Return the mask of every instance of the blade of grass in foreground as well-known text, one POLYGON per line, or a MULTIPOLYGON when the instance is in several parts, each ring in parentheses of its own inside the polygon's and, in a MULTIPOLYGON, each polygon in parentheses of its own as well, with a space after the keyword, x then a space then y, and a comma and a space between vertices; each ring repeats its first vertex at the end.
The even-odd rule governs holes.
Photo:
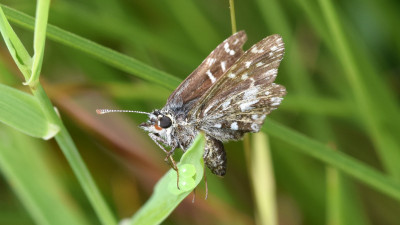
POLYGON ((379 191, 392 197, 400 202, 400 183, 388 177, 366 165, 338 151, 334 151, 324 144, 309 138, 304 135, 283 126, 275 122, 271 121, 271 119, 267 119, 263 127, 263 131, 296 147, 295 149, 301 150, 308 155, 318 159, 332 166, 357 179, 379 191))
MULTIPOLYGON (((46 117, 47 121, 57 125, 60 129, 55 138, 57 142, 82 186, 86 194, 97 214, 101 222, 108 225, 117 224, 111 211, 101 195, 92 177, 78 151, 68 132, 62 123, 50 100, 39 82, 34 82, 34 84, 30 86, 33 93, 43 112, 46 117)), ((40 38, 35 40, 35 44, 38 51, 42 52, 44 47, 45 37, 44 33, 38 37, 40 38)), ((3 29, 7 26, 0 26, 2 34, 6 39, 15 32, 11 29, 3 29)), ((0 19, 1 25, 8 23, 1 10, 0 11, 0 19)), ((48 21, 38 20, 41 24, 42 29, 40 30, 35 29, 35 32, 42 32, 48 21)), ((41 60, 39 59, 36 73, 41 70, 41 60)), ((23 50, 24 46, 21 46, 21 50, 23 50)), ((12 51, 16 49, 14 48, 9 50, 12 51)))
POLYGON ((0 169, 6 179, 37 225, 38 224, 49 225, 53 224, 62 225, 85 225, 89 224, 86 218, 76 205, 60 182, 58 175, 51 168, 46 160, 48 158, 48 151, 35 140, 10 128, 0 124, 0 169))
MULTIPOLYGON (((120 53, 74 34, 49 24, 47 28, 47 34, 49 38, 58 42, 74 48, 93 56, 99 59, 103 62, 128 73, 149 81, 171 89, 177 88, 181 80, 167 73, 154 68, 135 59, 120 53)), ((34 18, 6 6, 0 4, 9 20, 25 28, 32 29, 34 28, 34 18)))
POLYGON ((188 165, 195 168, 195 177, 193 183, 191 176, 185 177, 184 171, 180 168, 180 186, 181 190, 179 191, 176 186, 176 180, 177 178, 175 170, 171 169, 159 180, 155 187, 152 195, 142 208, 135 214, 130 223, 133 225, 146 225, 159 224, 177 207, 179 203, 187 197, 200 182, 202 179, 204 171, 203 157, 205 142, 204 134, 199 134, 191 146, 184 154, 178 164, 178 168, 188 165), (187 187, 189 188, 184 187, 183 182, 187 181, 192 184, 187 187))
POLYGON ((29 54, 18 37, 15 33, 8 21, 2 9, 4 7, 0 7, 0 30, 3 37, 5 43, 10 53, 19 69, 22 73, 26 80, 29 79, 31 72, 32 60, 29 54))
POLYGON ((35 24, 34 41, 34 54, 32 60, 33 60, 32 65, 32 70, 31 68, 32 73, 29 79, 26 84, 32 87, 35 87, 39 81, 40 72, 41 70, 45 44, 47 23, 50 3, 50 0, 41 0, 37 2, 37 7, 35 24))

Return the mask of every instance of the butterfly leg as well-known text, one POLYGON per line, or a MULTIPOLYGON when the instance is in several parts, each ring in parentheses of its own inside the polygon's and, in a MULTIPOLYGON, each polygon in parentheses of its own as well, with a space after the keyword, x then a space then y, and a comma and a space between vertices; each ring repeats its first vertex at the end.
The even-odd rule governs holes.
POLYGON ((179 186, 179 171, 175 161, 172 156, 172 154, 176 148, 174 145, 170 151, 165 150, 165 149, 160 143, 160 142, 166 144, 164 140, 161 138, 151 133, 148 134, 153 141, 167 154, 166 158, 164 159, 168 164, 168 157, 171 163, 170 165, 177 173, 177 188, 180 189, 179 186))
POLYGON ((204 156, 203 155, 204 161, 207 166, 211 171, 213 173, 219 176, 224 176, 226 172, 226 164, 227 162, 226 153, 222 142, 210 136, 206 135, 206 142, 204 156))

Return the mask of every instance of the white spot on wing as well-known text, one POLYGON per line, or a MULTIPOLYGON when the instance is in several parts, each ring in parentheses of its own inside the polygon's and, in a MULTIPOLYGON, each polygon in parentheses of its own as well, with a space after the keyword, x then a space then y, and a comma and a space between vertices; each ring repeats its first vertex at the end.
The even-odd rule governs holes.
POLYGON ((213 75, 209 69, 206 73, 213 84, 215 82, 216 80, 216 79, 213 75))
POLYGON ((255 100, 246 102, 241 104, 240 107, 241 111, 244 112, 252 109, 254 108, 250 106, 260 101, 257 99, 255 100))
POLYGON ((266 91, 265 94, 265 95, 269 96, 267 95, 270 95, 270 91, 266 91))
POLYGON ((271 106, 276 106, 280 105, 280 104, 283 99, 284 98, 278 97, 272 97, 271 100, 271 106))
POLYGON ((243 96, 243 100, 247 100, 254 99, 256 96, 258 91, 258 87, 256 87, 258 86, 254 87, 245 91, 243 96))
POLYGON ((237 77, 236 76, 236 74, 232 73, 231 72, 228 76, 228 77, 233 78, 237 77))
POLYGON ((204 112, 204 115, 207 115, 208 111, 212 108, 213 105, 212 104, 206 108, 204 112))
POLYGON ((232 44, 236 45, 239 41, 239 39, 235 39, 234 43, 232 44))
POLYGON ((262 53, 264 52, 264 49, 257 49, 257 47, 255 47, 250 51, 255 54, 262 53))
POLYGON ((258 62, 256 65, 256 67, 260 67, 261 66, 265 64, 262 62, 258 62))
POLYGON ((230 50, 229 53, 230 55, 234 55, 235 53, 235 51, 234 50, 230 50))
POLYGON ((225 72, 226 68, 226 61, 222 61, 221 64, 222 71, 225 72))
POLYGON ((252 115, 251 117, 253 120, 257 120, 258 119, 258 115, 256 114, 252 115))
POLYGON ((271 51, 275 51, 279 48, 275 45, 271 47, 270 49, 271 51))
POLYGON ((251 126, 251 127, 254 131, 258 131, 259 130, 259 126, 256 124, 254 122, 251 126))
POLYGON ((228 53, 230 52, 229 43, 225 43, 224 46, 225 51, 228 53))
POLYGON ((241 78, 242 80, 246 80, 248 78, 248 74, 246 73, 244 73, 241 78))
POLYGON ((246 63, 245 61, 245 65, 248 69, 249 68, 252 62, 251 61, 247 61, 246 63))
POLYGON ((237 122, 234 122, 232 123, 230 128, 233 130, 238 130, 238 126, 237 122))
POLYGON ((277 74, 277 69, 275 68, 276 69, 271 69, 264 73, 265 78, 266 77, 270 77, 269 76, 277 74))
POLYGON ((221 128, 223 126, 219 123, 218 123, 213 126, 213 127, 217 128, 221 128))
POLYGON ((210 67, 216 60, 215 58, 208 58, 207 63, 210 67))
POLYGON ((225 110, 230 106, 230 100, 225 101, 222 105, 224 111, 225 110))

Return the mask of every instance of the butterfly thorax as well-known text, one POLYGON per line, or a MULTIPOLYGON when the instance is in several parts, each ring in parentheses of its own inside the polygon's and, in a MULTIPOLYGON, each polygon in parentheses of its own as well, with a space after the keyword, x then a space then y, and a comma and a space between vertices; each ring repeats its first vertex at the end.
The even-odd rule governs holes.
POLYGON ((197 134, 197 131, 194 125, 188 123, 184 113, 180 113, 179 110, 174 110, 164 108, 160 110, 155 110, 149 114, 149 120, 146 122, 141 124, 140 128, 150 133, 156 139, 166 145, 172 148, 176 148, 179 147, 185 151, 190 146, 194 139, 197 134))

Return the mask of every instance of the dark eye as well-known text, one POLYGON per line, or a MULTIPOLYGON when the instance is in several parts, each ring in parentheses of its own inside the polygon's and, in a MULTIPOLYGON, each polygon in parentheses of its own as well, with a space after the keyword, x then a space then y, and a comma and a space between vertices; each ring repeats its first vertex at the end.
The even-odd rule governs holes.
POLYGON ((160 118, 159 121, 160 121, 159 126, 162 128, 167 128, 171 126, 172 124, 172 122, 170 118, 166 116, 164 116, 160 118))

